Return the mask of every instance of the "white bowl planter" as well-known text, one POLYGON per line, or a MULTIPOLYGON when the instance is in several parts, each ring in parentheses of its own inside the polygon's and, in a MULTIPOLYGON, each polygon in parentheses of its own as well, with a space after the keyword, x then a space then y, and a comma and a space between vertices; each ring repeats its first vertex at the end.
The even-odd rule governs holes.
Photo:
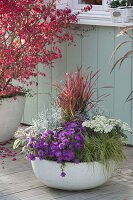
POLYGON ((17 96, 15 100, 12 96, 12 98, 4 98, 1 100, 0 101, 0 143, 3 143, 7 141, 12 138, 19 125, 21 121, 24 110, 25 102, 25 97, 21 96, 17 96))
POLYGON ((122 8, 123 7, 119 8, 111 8, 109 9, 111 16, 112 22, 117 23, 125 23, 129 22, 129 20, 132 14, 132 7, 130 7, 124 8, 126 7, 122 8))
POLYGON ((37 158, 33 161, 31 161, 33 170, 36 176, 41 182, 50 187, 59 189, 68 190, 81 190, 93 188, 97 187, 105 183, 111 176, 115 168, 114 162, 111 162, 111 165, 109 170, 107 170, 105 166, 97 162, 85 163, 73 164, 75 163, 66 163, 65 169, 64 170, 66 174, 66 176, 65 177, 61 177, 61 164, 56 163, 56 161, 40 160, 37 158))

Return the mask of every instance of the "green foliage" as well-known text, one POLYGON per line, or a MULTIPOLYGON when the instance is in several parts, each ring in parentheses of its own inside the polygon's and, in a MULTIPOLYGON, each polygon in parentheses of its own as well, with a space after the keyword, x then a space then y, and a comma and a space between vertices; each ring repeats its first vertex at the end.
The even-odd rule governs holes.
POLYGON ((125 159, 125 155, 123 149, 123 142, 122 138, 119 135, 113 134, 98 133, 94 136, 87 136, 85 141, 83 153, 83 161, 86 162, 91 162, 95 161, 103 163, 104 165, 108 167, 111 160, 116 161, 114 162, 118 164, 120 163, 125 159))
POLYGON ((120 6, 120 5, 119 1, 112 1, 110 4, 111 9, 112 8, 116 8, 120 6))
POLYGON ((20 145, 21 143, 21 139, 19 138, 17 139, 16 139, 13 145, 13 149, 17 149, 20 145))
POLYGON ((112 2, 111 0, 110 7, 113 8, 121 7, 125 6, 129 6, 129 4, 127 0, 123 0, 121 1, 117 0, 113 0, 112 2))

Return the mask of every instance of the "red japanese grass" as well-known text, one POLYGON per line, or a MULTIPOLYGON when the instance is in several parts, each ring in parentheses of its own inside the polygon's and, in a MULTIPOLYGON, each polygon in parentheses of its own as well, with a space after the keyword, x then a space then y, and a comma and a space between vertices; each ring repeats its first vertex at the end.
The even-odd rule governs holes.
POLYGON ((70 72, 65 74, 64 77, 64 82, 59 82, 55 84, 58 94, 58 100, 57 100, 59 105, 62 109, 64 114, 64 120, 67 121, 71 120, 72 119, 77 115, 83 114, 86 110, 86 107, 88 111, 89 110, 93 108, 97 103, 98 99, 96 100, 94 100, 94 95, 96 91, 96 83, 98 76, 98 71, 96 72, 91 71, 91 69, 90 67, 86 69, 83 70, 82 67, 77 67, 77 71, 76 73, 70 72))

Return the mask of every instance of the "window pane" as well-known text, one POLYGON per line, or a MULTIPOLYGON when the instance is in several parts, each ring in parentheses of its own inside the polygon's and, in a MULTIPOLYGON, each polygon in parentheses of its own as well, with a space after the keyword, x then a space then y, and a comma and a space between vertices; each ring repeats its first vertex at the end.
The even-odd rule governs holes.
POLYGON ((87 4, 98 5, 102 5, 102 0, 78 0, 78 3, 81 4, 87 4))

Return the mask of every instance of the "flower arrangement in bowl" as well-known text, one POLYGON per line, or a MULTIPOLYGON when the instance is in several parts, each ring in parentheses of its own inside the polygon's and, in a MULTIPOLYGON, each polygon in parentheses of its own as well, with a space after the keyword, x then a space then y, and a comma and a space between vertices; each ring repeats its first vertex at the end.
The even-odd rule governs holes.
POLYGON ((120 122, 122 120, 110 119, 104 116, 90 114, 92 108, 94 108, 103 95, 95 100, 94 97, 96 90, 95 86, 98 74, 98 72, 93 73, 90 68, 83 70, 82 68, 78 68, 76 73, 71 72, 65 75, 64 82, 56 83, 56 85, 58 92, 58 96, 57 105, 40 113, 37 119, 33 121, 33 126, 25 130, 18 132, 21 133, 21 137, 16 140, 14 144, 14 148, 17 148, 21 143, 23 147, 22 150, 27 159, 31 160, 32 165, 35 175, 45 184, 50 187, 69 190, 77 190, 93 188, 105 183, 112 174, 114 170, 125 158, 123 147, 126 141, 126 131, 131 131, 128 124, 120 122))
POLYGON ((129 22, 129 20, 132 15, 132 5, 131 7, 129 1, 125 0, 110 0, 112 1, 108 1, 108 4, 110 8, 109 10, 110 10, 111 17, 112 21, 118 23, 116 22, 120 23, 119 22, 123 23, 125 22, 129 22))

